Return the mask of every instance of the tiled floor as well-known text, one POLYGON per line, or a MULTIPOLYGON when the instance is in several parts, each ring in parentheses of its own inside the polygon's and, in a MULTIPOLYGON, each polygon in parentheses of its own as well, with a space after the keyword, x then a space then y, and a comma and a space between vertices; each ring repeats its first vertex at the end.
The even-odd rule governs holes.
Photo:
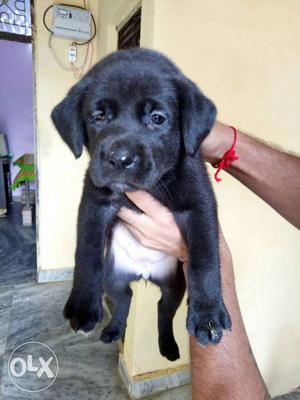
MULTIPOLYGON (((125 400, 130 399, 117 371, 118 353, 116 344, 106 345, 98 340, 101 329, 101 325, 91 334, 87 336, 73 333, 62 316, 62 309, 70 289, 70 282, 61 282, 42 284, 36 284, 34 280, 36 271, 35 232, 33 228, 25 228, 20 225, 17 218, 20 211, 17 207, 9 219, 0 219, 0 373, 0 400, 33 400, 37 399, 78 400, 125 400), (12 350, 18 345, 29 341, 38 341, 50 346, 57 356, 59 364, 59 374, 54 384, 44 391, 37 393, 29 393, 21 391, 12 382, 8 374, 7 363, 12 350)), ((189 387, 181 387, 152 397, 153 400, 186 400, 190 399, 189 387)), ((107 324, 107 316, 102 323, 107 324)))
MULTIPOLYGON (((24 228, 18 222, 18 215, 20 211, 17 207, 10 219, 0 219, 0 400, 55 400, 125 400, 129 398, 117 371, 118 350, 115 344, 105 345, 98 340, 101 326, 87 337, 72 332, 63 317, 61 312, 70 288, 70 282, 61 282, 42 284, 36 284, 34 280, 36 271, 35 232, 33 228, 24 228), (59 374, 54 384, 44 391, 37 393, 29 393, 21 391, 13 384, 8 374, 7 366, 9 355, 16 346, 27 341, 38 341, 50 346, 56 353, 59 364, 59 374)), ((191 398, 189 387, 181 387, 176 389, 161 393, 151 398, 153 400, 187 400, 191 398)), ((281 397, 281 400, 300 400, 300 393, 296 393, 281 397)), ((104 323, 108 323, 106 317, 104 323)))

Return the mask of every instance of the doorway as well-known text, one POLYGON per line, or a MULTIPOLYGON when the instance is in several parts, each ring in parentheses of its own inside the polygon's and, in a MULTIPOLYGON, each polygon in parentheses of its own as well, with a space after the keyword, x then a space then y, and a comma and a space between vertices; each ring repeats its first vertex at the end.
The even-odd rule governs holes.
POLYGON ((141 22, 141 6, 129 19, 118 31, 118 50, 122 49, 126 49, 140 47, 141 22))
POLYGON ((1 284, 24 283, 35 279, 36 273, 35 194, 36 190, 34 161, 35 157, 34 132, 34 104, 33 49, 31 4, 29 0, 9 3, 5 1, 0 1, 0 87, 0 226, 0 243, 1 249, 0 270, 1 284))

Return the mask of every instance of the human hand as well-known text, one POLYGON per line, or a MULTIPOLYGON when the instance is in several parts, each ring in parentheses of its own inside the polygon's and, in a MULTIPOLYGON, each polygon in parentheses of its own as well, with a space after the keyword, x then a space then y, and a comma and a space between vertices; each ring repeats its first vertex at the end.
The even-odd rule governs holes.
MULTIPOLYGON (((119 211, 118 216, 123 220, 134 237, 138 240, 146 247, 172 255, 187 264, 188 257, 186 244, 183 239, 172 212, 155 199, 147 192, 139 190, 135 192, 126 193, 127 197, 144 213, 141 214, 124 207, 119 211)), ((232 133, 232 128, 217 121, 209 134, 202 143, 201 150, 205 161, 213 163, 220 160, 231 145, 233 140, 232 133)))
POLYGON ((128 229, 139 242, 146 247, 166 253, 175 257, 183 262, 187 262, 187 248, 185 242, 182 237, 180 230, 171 211, 154 198, 147 192, 139 190, 135 192, 126 193, 127 197, 144 213, 140 214, 123 206, 117 215, 125 222, 128 229))

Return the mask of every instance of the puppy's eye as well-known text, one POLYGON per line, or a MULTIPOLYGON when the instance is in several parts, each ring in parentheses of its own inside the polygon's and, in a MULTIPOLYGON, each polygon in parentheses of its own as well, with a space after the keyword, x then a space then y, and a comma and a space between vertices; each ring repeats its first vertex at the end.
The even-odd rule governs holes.
POLYGON ((151 116, 151 122, 156 125, 162 125, 164 123, 165 119, 166 118, 162 115, 158 113, 153 113, 151 116))
POLYGON ((101 122, 106 121, 107 117, 106 111, 103 109, 99 109, 101 110, 97 110, 94 114, 94 119, 95 121, 99 121, 101 122))

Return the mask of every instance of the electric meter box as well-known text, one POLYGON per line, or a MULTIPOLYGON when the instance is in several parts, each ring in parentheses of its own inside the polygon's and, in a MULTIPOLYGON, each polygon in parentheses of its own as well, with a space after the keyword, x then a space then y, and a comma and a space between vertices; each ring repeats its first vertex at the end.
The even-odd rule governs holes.
POLYGON ((53 5, 53 33, 54 35, 75 40, 82 41, 88 41, 91 37, 91 13, 90 11, 74 7, 57 4, 53 5))

